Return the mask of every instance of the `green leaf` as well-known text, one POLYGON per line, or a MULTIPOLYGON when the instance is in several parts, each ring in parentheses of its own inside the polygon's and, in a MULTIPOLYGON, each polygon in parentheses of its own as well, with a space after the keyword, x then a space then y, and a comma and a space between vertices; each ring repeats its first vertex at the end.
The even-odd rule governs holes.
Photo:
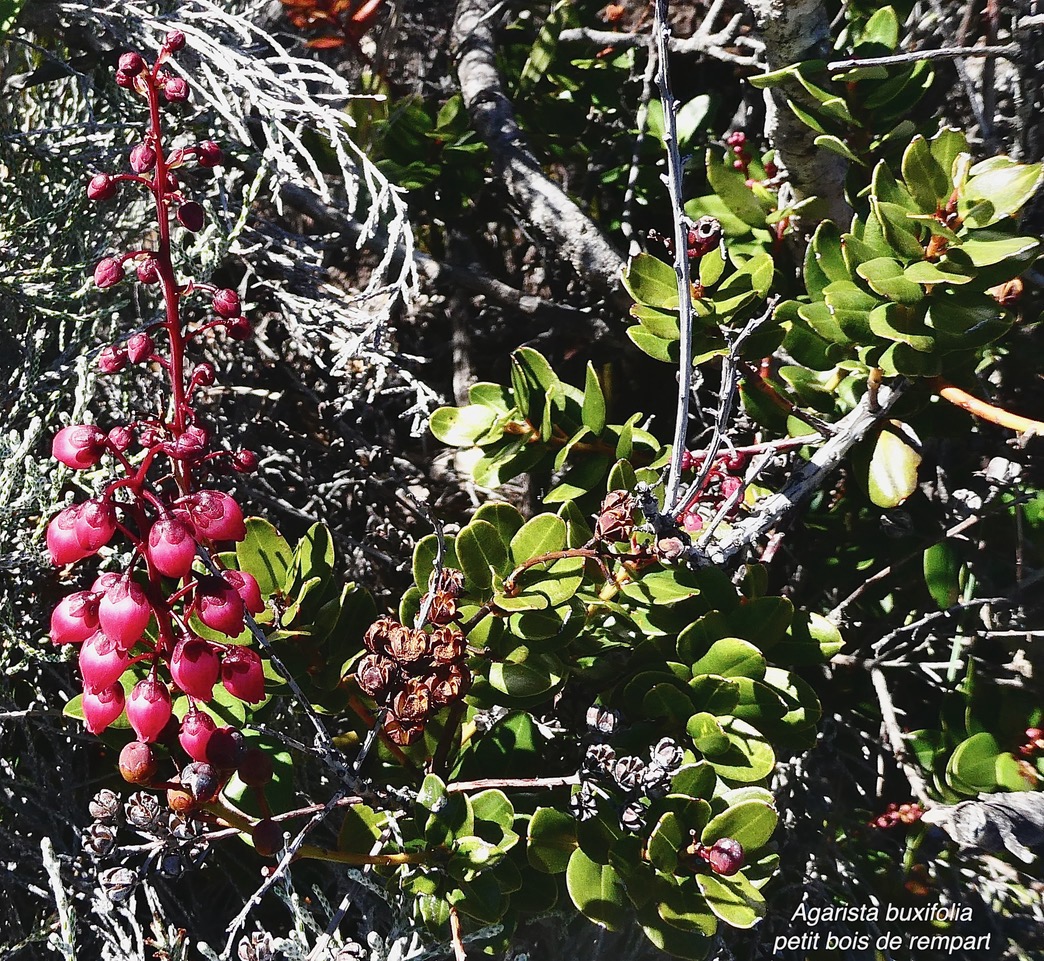
POLYGON ((822 134, 814 138, 814 144, 818 147, 828 150, 843 157, 851 162, 865 167, 865 161, 856 155, 846 143, 838 137, 830 134, 822 134))
POLYGON ((878 435, 870 460, 868 482, 870 500, 880 508, 896 508, 910 497, 917 488, 918 467, 922 459, 920 454, 904 440, 902 435, 908 428, 896 421, 890 421, 895 430, 882 429, 878 435))
POLYGON ((499 384, 488 382, 478 382, 469 387, 469 399, 472 405, 484 406, 504 415, 510 414, 513 408, 513 399, 509 391, 499 384))
POLYGON ((0 33, 5 33, 11 30, 14 26, 26 0, 3 0, 0 3, 0 33))
POLYGON ((713 792, 716 781, 716 776, 712 767, 703 760, 692 764, 686 764, 677 771, 671 780, 671 793, 696 798, 709 798, 713 792))
POLYGON ((686 726, 686 731, 697 749, 705 756, 711 758, 722 755, 729 750, 731 743, 714 716, 708 713, 702 712, 689 716, 686 726))
POLYGON ((623 592, 626 596, 642 600, 650 604, 659 605, 675 604, 699 595, 700 590, 692 573, 685 568, 669 568, 644 574, 639 579, 627 583, 623 588, 623 592))
POLYGON ((726 878, 699 873, 696 878, 698 885, 713 913, 732 927, 744 929, 752 927, 765 915, 765 901, 761 894, 740 874, 726 878))
POLYGON ((903 273, 907 280, 917 284, 932 285, 944 283, 958 285, 963 285, 974 279, 973 277, 953 269, 951 265, 945 263, 935 263, 921 260, 907 266, 903 273))
POLYGON ((656 308, 635 304, 629 310, 630 315, 638 320, 644 330, 652 336, 669 341, 676 341, 680 339, 679 321, 677 311, 667 312, 656 308))
POLYGON ((375 810, 367 805, 359 803, 347 808, 338 837, 337 850, 362 854, 369 854, 381 838, 389 817, 387 812, 375 810))
POLYGON ((249 517, 245 522, 247 533, 246 538, 236 544, 237 569, 250 573, 257 581, 262 594, 267 596, 283 588, 294 554, 286 541, 269 521, 256 517, 249 517))
POLYGON ((897 260, 885 257, 873 259, 858 266, 857 272, 875 292, 899 304, 912 305, 923 299, 924 293, 920 285, 905 276, 903 268, 897 260))
POLYGON ((730 838, 738 842, 743 848, 749 860, 752 853, 767 844, 775 830, 778 820, 777 813, 771 804, 756 800, 748 800, 732 805, 712 819, 703 830, 700 842, 709 846, 719 839, 730 838))
POLYGON ((445 407, 437 409, 430 418, 430 428, 435 437, 444 444, 457 447, 470 447, 476 445, 488 432, 498 418, 498 413, 495 409, 482 405, 469 405, 464 407, 445 407))
POLYGON ((959 580, 961 565, 959 556, 951 543, 944 540, 926 549, 923 556, 923 566, 925 582, 932 597, 940 609, 944 610, 954 605, 960 597, 961 590, 959 580))
POLYGON ((673 957, 687 959, 691 961, 704 961, 714 943, 712 939, 687 930, 681 930, 665 920, 660 914, 656 902, 651 902, 638 912, 638 920, 646 937, 658 950, 673 957))
POLYGON ((730 154, 721 159, 713 149, 708 149, 706 155, 706 171, 708 182, 716 195, 723 201, 735 216, 750 226, 765 228, 767 212, 746 183, 746 176, 741 172, 733 169, 729 160, 730 154))
POLYGON ((606 422, 606 403, 599 379, 592 363, 588 361, 583 399, 582 416, 584 425, 591 430, 593 434, 598 435, 604 430, 606 422))
POLYGON ((739 686, 736 681, 713 675, 704 674, 693 678, 689 683, 692 701, 695 707, 719 717, 729 714, 734 710, 739 698, 739 686))
POLYGON ((1006 157, 995 157, 973 166, 963 192, 968 210, 964 219, 966 226, 974 229, 988 226, 1019 211, 1036 193, 1044 176, 1044 165, 1039 163, 1022 165, 1006 157))
POLYGON ((995 239, 985 239, 989 232, 982 231, 973 234, 971 239, 964 241, 960 248, 960 252, 968 257, 973 265, 977 267, 990 266, 1012 258, 1021 260, 1030 258, 1039 250, 1041 243, 1038 239, 1029 237, 1014 237, 1000 236, 995 239))
POLYGON ((538 807, 529 822, 527 838, 527 859, 532 867, 545 874, 557 874, 566 870, 571 856, 577 847, 576 822, 574 818, 554 808, 538 807))
POLYGON ((673 883, 668 883, 657 896, 659 900, 657 910, 661 918, 674 928, 697 936, 712 936, 717 929, 717 921, 707 906, 699 890, 695 877, 690 876, 679 879, 672 879, 673 883))
POLYGON ((625 267, 622 274, 622 281, 627 291, 637 303, 656 308, 672 308, 677 309, 679 304, 677 276, 673 267, 654 257, 643 252, 632 258, 625 267))
POLYGON ((654 359, 665 363, 678 364, 679 352, 677 340, 666 340, 651 333, 642 326, 634 326, 627 328, 626 333, 635 346, 654 359))
POLYGON ((708 760, 720 777, 741 783, 752 783, 764 779, 773 769, 775 762, 774 752, 754 727, 744 721, 734 719, 723 722, 723 728, 732 742, 732 747, 724 754, 708 760))
POLYGON ((924 212, 933 213, 945 205, 952 191, 952 185, 947 171, 945 172, 933 154, 929 143, 921 136, 917 134, 912 140, 903 155, 901 167, 903 177, 908 188, 924 212))
POLYGON ((701 286, 705 288, 711 287, 718 282, 724 272, 725 260, 720 246, 703 255, 699 260, 698 279, 701 286))
POLYGON ((567 890, 575 906, 592 922, 612 931, 620 930, 627 921, 627 894, 622 880, 612 866, 595 863, 579 847, 571 855, 567 866, 566 877, 567 890))
POLYGON ((716 675, 728 678, 735 677, 747 677, 758 680, 764 676, 766 665, 764 656, 759 649, 747 641, 733 637, 727 637, 715 642, 707 653, 691 666, 694 677, 705 674, 716 675))
POLYGON ((516 565, 548 553, 563 550, 566 542, 566 526, 564 521, 555 515, 546 513, 537 516, 525 523, 512 538, 510 542, 510 555, 516 565))
POLYGON ((892 6, 883 6, 876 10, 862 27, 860 44, 877 44, 889 50, 895 50, 899 42, 899 20, 892 6))
POLYGON ((843 648, 844 641, 837 627, 825 617, 813 612, 797 611, 790 627, 789 636, 773 648, 772 654, 775 661, 780 663, 803 666, 819 663, 829 659, 843 648))
POLYGON ((868 319, 870 329, 875 335, 908 344, 914 350, 926 352, 934 350, 936 342, 935 332, 924 324, 922 315, 896 303, 882 305, 869 312, 868 319))
POLYGON ((488 681, 493 688, 510 697, 528 700, 541 698, 559 686, 562 681, 561 669, 550 656, 532 656, 523 663, 505 662, 495 662, 489 665, 488 681))
POLYGON ((455 539, 455 550, 466 579, 465 583, 469 590, 479 589, 486 590, 492 586, 494 575, 505 576, 510 573, 512 566, 507 547, 501 537, 501 532, 489 522, 482 520, 473 520, 462 529, 455 539))
POLYGON ((552 7, 539 32, 519 75, 518 86, 520 92, 528 92, 547 74, 557 48, 559 35, 567 23, 575 14, 572 10, 570 0, 559 0, 552 7))
POLYGON ((996 788, 997 759, 1001 752, 996 740, 990 733, 981 732, 973 735, 961 743, 950 757, 946 770, 947 779, 955 778, 958 789, 966 786, 971 789, 971 793, 990 792, 996 788))
POLYGON ((956 128, 943 126, 930 142, 930 149, 938 164, 952 184, 955 161, 960 154, 966 152, 968 148, 967 139, 964 133, 956 128))

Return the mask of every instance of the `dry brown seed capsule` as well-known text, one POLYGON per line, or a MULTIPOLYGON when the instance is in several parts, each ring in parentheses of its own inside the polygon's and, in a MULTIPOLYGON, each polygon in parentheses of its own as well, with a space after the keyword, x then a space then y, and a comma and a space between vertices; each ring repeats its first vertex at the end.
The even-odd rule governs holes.
POLYGON ((596 537, 605 541, 616 542, 628 539, 634 528, 633 518, 634 500, 628 492, 621 490, 610 491, 603 502, 596 522, 595 531, 596 537))
POLYGON ((356 678, 360 687, 364 692, 373 697, 379 697, 386 693, 389 687, 395 680, 397 673, 395 662, 380 654, 368 654, 359 661, 356 670, 356 678))
POLYGON ((126 900, 133 891, 138 882, 138 876, 132 869, 117 867, 104 870, 98 874, 98 879, 102 888, 111 901, 118 903, 126 900))
POLYGON ((470 688, 472 679, 471 671, 465 666, 457 664, 439 665, 427 680, 432 699, 437 706, 442 706, 453 702, 464 696, 470 688))
POLYGON ((94 819, 106 823, 113 823, 119 819, 121 804, 119 796, 110 789, 101 789, 89 803, 89 812, 94 819))
POLYGON ((439 589, 448 595, 453 598, 458 598, 461 594, 463 590, 465 580, 463 572, 459 570, 451 568, 443 568, 439 580, 439 589))
POLYGON ((405 688, 396 695, 392 704, 394 712, 403 722, 412 723, 424 720, 428 715, 431 704, 430 690, 423 680, 412 678, 406 681, 405 688))
POLYGON ((401 663, 409 664, 420 660, 428 655, 430 639, 428 634, 420 630, 412 630, 402 625, 397 625, 390 633, 388 643, 388 650, 391 657, 401 663))
POLYGON ((384 723, 385 730, 392 742, 400 746, 408 746, 416 742, 423 735, 423 725, 408 725, 390 713, 384 723))
MULTIPOLYGON (((428 607, 428 620, 434 625, 444 625, 452 621, 456 614, 456 603, 455 598, 443 591, 437 591, 431 597, 431 601, 428 607)), ((421 600, 422 610, 428 602, 429 595, 425 594, 421 600)))
POLYGON ((459 661, 464 655, 466 646, 465 638, 462 632, 454 627, 444 626, 433 630, 431 637, 431 656, 436 663, 443 664, 459 661))
POLYGON ((389 617, 382 617, 373 622, 364 634, 363 643, 368 650, 374 653, 384 653, 387 647, 389 632, 395 627, 402 627, 389 617))

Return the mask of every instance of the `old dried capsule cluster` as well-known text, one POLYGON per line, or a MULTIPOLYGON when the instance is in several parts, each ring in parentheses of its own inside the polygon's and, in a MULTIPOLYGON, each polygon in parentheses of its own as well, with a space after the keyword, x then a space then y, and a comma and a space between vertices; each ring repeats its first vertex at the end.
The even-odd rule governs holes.
POLYGON ((252 575, 231 568, 203 573, 200 554, 220 565, 220 548, 247 536, 243 512, 235 498, 212 485, 218 475, 255 470, 257 457, 250 452, 216 449, 192 402, 198 389, 215 383, 213 365, 188 363, 187 346, 200 332, 221 327, 235 340, 251 330, 235 290, 180 280, 172 264, 171 221, 193 231, 203 227, 203 208, 183 194, 175 171, 193 161, 207 169, 221 162, 221 151, 212 141, 170 150, 161 125, 162 105, 182 102, 188 95, 188 83, 163 67, 186 42, 183 33, 170 32, 153 64, 136 51, 121 55, 115 80, 148 102, 150 120, 142 138, 128 150, 129 173, 96 173, 87 184, 87 198, 95 203, 111 200, 125 183, 147 191, 155 201, 155 246, 104 257, 94 269, 95 283, 103 290, 123 282, 127 264, 133 264, 140 285, 158 285, 165 303, 164 319, 99 352, 98 367, 104 373, 117 373, 129 364, 150 364, 168 379, 170 398, 164 413, 114 426, 107 432, 91 424, 70 424, 53 437, 52 456, 74 471, 93 469, 109 458, 114 476, 96 496, 65 508, 52 519, 47 530, 47 548, 55 566, 71 565, 123 543, 130 549, 120 569, 99 575, 90 587, 63 598, 52 613, 50 634, 53 643, 78 645, 83 688, 82 713, 88 730, 100 734, 124 712, 138 740, 124 749, 119 767, 129 781, 144 785, 157 776, 157 761, 150 745, 161 739, 180 746, 191 762, 229 771, 229 737, 202 709, 218 685, 243 702, 256 703, 265 698, 261 656, 240 640, 248 616, 262 612, 266 604, 252 575), (193 297, 203 297, 213 315, 193 323, 182 313, 193 297), (172 720, 175 701, 182 694, 189 705, 179 725, 172 720))
POLYGON ((632 495, 622 490, 615 490, 608 493, 601 506, 595 525, 595 536, 601 540, 611 543, 628 540, 633 532, 635 503, 632 495))
POLYGON ((471 687, 472 675, 466 663, 467 649, 465 636, 456 626, 436 621, 450 618, 455 612, 454 589, 436 591, 429 609, 429 618, 434 624, 431 630, 412 629, 388 617, 380 618, 371 625, 363 639, 368 653, 356 663, 355 678, 359 687, 387 710, 384 727, 393 742, 400 745, 410 745, 420 737, 427 722, 438 710, 462 698, 471 687))

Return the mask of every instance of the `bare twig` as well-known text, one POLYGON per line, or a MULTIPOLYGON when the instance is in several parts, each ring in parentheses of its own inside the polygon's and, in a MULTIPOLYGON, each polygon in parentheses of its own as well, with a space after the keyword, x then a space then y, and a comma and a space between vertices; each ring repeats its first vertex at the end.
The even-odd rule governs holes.
POLYGON ((687 433, 692 389, 692 294, 687 250, 688 221, 684 212, 682 163, 678 146, 676 108, 670 84, 668 52, 669 27, 667 21, 667 0, 656 0, 653 30, 656 42, 658 69, 656 80, 663 108, 668 171, 666 180, 670 199, 674 233, 674 266, 678 286, 680 336, 678 392, 673 442, 669 471, 664 498, 664 512, 670 515, 676 502, 681 481, 681 467, 687 433))
POLYGON ((447 785, 446 789, 448 793, 457 793, 484 790, 494 788, 500 789, 537 790, 571 786, 579 784, 581 779, 576 775, 568 776, 536 778, 493 778, 470 781, 456 781, 447 785))
POLYGON ((854 58, 832 61, 827 64, 827 70, 831 72, 839 72, 861 67, 889 66, 906 64, 921 61, 931 61, 961 58, 1002 58, 1015 61, 1018 57, 1020 52, 1018 44, 1007 44, 999 46, 953 46, 934 49, 927 49, 886 56, 870 58, 854 58))
POLYGON ((881 668, 875 666, 871 670, 871 678, 881 710, 884 735, 895 759, 902 769, 918 801, 924 804, 930 803, 926 782, 917 768, 907 760, 907 754, 902 733, 898 724, 895 708, 881 668))
POLYGON ((619 303, 626 302, 620 277, 623 260, 594 223, 556 184, 545 176, 535 158, 528 150, 497 68, 491 0, 459 0, 451 33, 452 49, 457 60, 460 88, 474 127, 489 147, 496 167, 512 198, 522 210, 529 224, 553 244, 560 256, 570 264, 583 281, 619 303))
POLYGON ((694 562, 702 564, 723 564, 753 544, 758 538, 778 525, 803 501, 822 486, 854 445, 888 412, 902 393, 904 384, 900 383, 893 387, 882 387, 878 396, 879 411, 871 411, 868 398, 864 396, 857 407, 835 425, 836 432, 791 479, 783 489, 770 497, 748 518, 735 524, 724 539, 708 547, 706 553, 694 552, 694 562))

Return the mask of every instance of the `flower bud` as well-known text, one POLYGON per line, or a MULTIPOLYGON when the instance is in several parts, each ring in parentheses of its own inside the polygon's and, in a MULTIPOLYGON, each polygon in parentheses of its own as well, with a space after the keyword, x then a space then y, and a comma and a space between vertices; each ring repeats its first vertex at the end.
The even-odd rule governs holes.
POLYGON ((79 651, 79 666, 85 691, 89 693, 96 693, 116 683, 130 664, 130 657, 114 640, 107 637, 99 630, 84 642, 79 651))
POLYGON ((175 647, 170 662, 171 676, 179 688, 190 696, 198 700, 207 701, 211 699, 221 666, 218 656, 209 643, 198 637, 190 636, 179 641, 175 647))
POLYGON ((208 576, 199 578, 195 598, 200 619, 207 627, 233 638, 237 637, 243 631, 245 610, 243 600, 233 587, 219 577, 208 576))
POLYGON ((75 504, 61 511, 49 523, 46 536, 46 540, 51 559, 55 566, 62 566, 73 563, 89 555, 90 551, 83 548, 76 534, 77 521, 83 505, 75 504))
POLYGON ((152 146, 144 142, 138 144, 130 151, 129 160, 131 169, 136 173, 140 174, 150 171, 155 167, 156 161, 156 153, 152 146))
POLYGON ((120 581, 124 575, 117 572, 106 572, 99 575, 92 584, 90 589, 93 594, 98 595, 103 594, 120 581))
POLYGON ((109 200, 116 196, 118 189, 118 185, 109 174, 102 172, 92 176, 87 187, 87 196, 92 201, 99 202, 109 200))
POLYGON ((121 715, 125 706, 125 694, 122 686, 118 681, 96 692, 84 691, 81 703, 86 729, 93 734, 99 734, 103 731, 121 715))
POLYGON ((145 553, 148 560, 160 573, 168 577, 181 578, 190 572, 196 553, 196 543, 188 526, 179 518, 172 516, 166 516, 158 519, 152 526, 149 532, 145 553))
POLYGON ((123 426, 118 426, 111 429, 107 436, 108 443, 119 452, 124 452, 129 448, 133 440, 133 433, 130 428, 123 426))
POLYGON ((224 579, 239 595, 243 601, 246 610, 250 613, 256 615, 265 610, 265 604, 257 581, 250 573, 235 570, 226 570, 221 573, 224 579))
POLYGON ((264 700, 264 676, 262 663, 258 654, 250 648, 239 646, 234 646, 226 651, 221 663, 221 678, 226 691, 241 700, 250 703, 257 703, 264 700))
POLYGON ((141 283, 149 285, 157 283, 159 278, 157 261, 152 257, 149 257, 139 262, 136 267, 137 278, 141 283))
POLYGON ((234 291, 227 288, 216 290, 213 296, 212 304, 215 313, 224 318, 232 318, 238 316, 241 311, 241 303, 238 294, 234 291))
POLYGON ((180 103, 186 101, 189 95, 189 86, 186 80, 180 77, 170 77, 163 85, 163 94, 168 103, 180 103))
POLYGON ((147 333, 138 333, 131 336, 127 342, 127 355, 130 362, 134 364, 140 363, 146 360, 153 354, 155 347, 153 340, 147 333))
MULTIPOLYGON (((281 825, 269 818, 264 818, 255 824, 251 833, 251 838, 255 849, 258 855, 265 858, 272 858, 282 849, 284 840, 284 830, 281 825)), ((241 957, 244 952, 240 952, 241 957)))
POLYGON ((115 345, 108 345, 101 350, 98 359, 98 368, 101 373, 106 374, 114 374, 124 369, 128 360, 126 351, 122 348, 115 345))
POLYGON ((205 712, 193 709, 188 712, 181 722, 178 739, 182 748, 194 761, 208 761, 207 751, 209 742, 216 729, 215 721, 205 712))
POLYGON ((203 207, 197 202, 193 201, 188 201, 180 206, 175 217, 181 225, 191 232, 197 232, 203 228, 205 221, 205 215, 203 207))
POLYGON ((247 537, 243 513, 235 499, 224 492, 208 489, 200 491, 185 501, 185 507, 198 533, 212 541, 222 541, 227 540, 240 541, 247 537))
POLYGON ((170 694, 165 684, 151 678, 145 678, 135 685, 126 706, 129 721, 139 740, 146 742, 154 741, 163 730, 171 716, 172 706, 170 694))
POLYGON ((116 520, 115 511, 111 502, 106 501, 88 500, 82 504, 75 521, 75 533, 81 547, 89 554, 93 554, 111 540, 116 531, 116 520))
POLYGON ((97 597, 90 592, 82 591, 69 595, 61 600, 51 614, 50 627, 50 638, 53 644, 64 644, 81 643, 91 636, 99 628, 98 607, 97 597))
POLYGON ((126 52, 119 57, 118 66, 119 71, 131 77, 137 76, 144 70, 146 65, 144 60, 140 54, 136 52, 126 52))
POLYGON ((730 838, 723 838, 716 841, 710 849, 705 852, 703 856, 708 862, 713 872, 720 875, 729 876, 736 874, 743 866, 745 858, 745 853, 740 843, 730 838))
POLYGON ((241 316, 229 321, 226 325, 226 331, 229 337, 235 341, 243 341, 249 338, 252 333, 252 326, 248 318, 241 316))
POLYGON ((134 77, 128 74, 123 71, 117 70, 115 74, 115 81, 118 86, 125 89, 133 88, 134 84, 134 77))
POLYGON ((189 461, 198 460, 206 453, 209 442, 208 432, 203 428, 191 426, 187 428, 177 439, 170 454, 177 459, 189 461))
POLYGON ((196 366, 192 374, 192 379, 198 386, 208 387, 214 385, 216 378, 216 373, 213 365, 208 362, 203 362, 196 366))
POLYGON ((52 456, 70 468, 80 470, 95 466, 100 460, 106 446, 106 436, 100 429, 92 425, 71 425, 60 430, 55 436, 52 442, 52 456))
POLYGON ((118 284, 123 279, 124 273, 122 264, 114 258, 103 258, 97 265, 94 271, 94 280, 99 289, 108 289, 118 284))
POLYGON ((209 140, 200 142, 197 147, 197 159, 200 166, 206 168, 212 168, 222 163, 223 159, 223 154, 218 144, 209 140))
POLYGON ((258 459, 255 452, 248 450, 240 450, 235 453, 233 461, 234 470, 238 473, 248 474, 255 472, 258 468, 258 459))
POLYGON ((163 49, 171 53, 180 51, 186 45, 186 38, 183 32, 179 30, 172 30, 167 33, 164 40, 163 49))
POLYGON ((152 609, 141 586, 125 575, 105 591, 98 605, 98 615, 102 631, 125 651, 129 649, 141 639, 152 614, 152 609))
POLYGON ((245 749, 245 740, 241 732, 232 726, 225 726, 216 729, 207 744, 206 751, 207 755, 206 761, 221 770, 232 770, 236 768, 243 756, 245 749))

